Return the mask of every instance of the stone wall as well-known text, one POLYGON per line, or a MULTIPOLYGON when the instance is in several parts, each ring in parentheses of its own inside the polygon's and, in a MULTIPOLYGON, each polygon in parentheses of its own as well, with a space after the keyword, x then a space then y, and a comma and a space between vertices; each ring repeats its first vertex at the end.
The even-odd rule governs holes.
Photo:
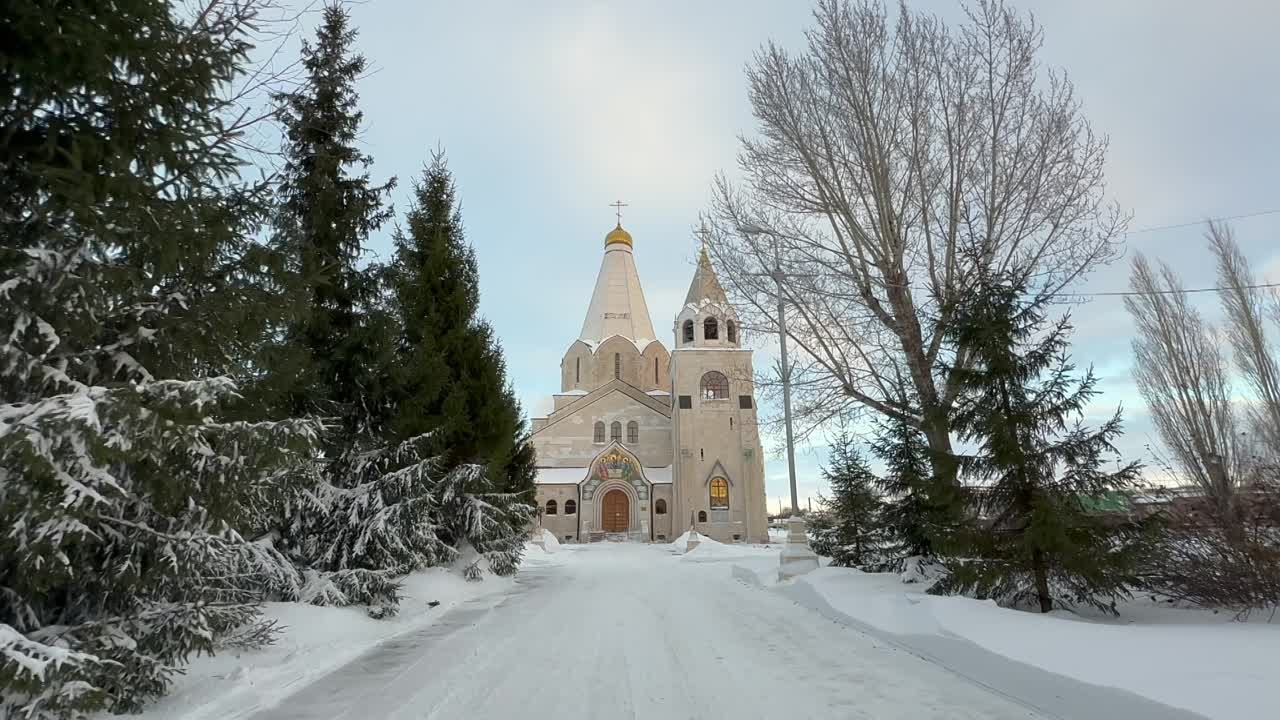
POLYGON ((615 421, 621 424, 623 444, 640 459, 642 465, 659 467, 670 465, 672 461, 671 420, 666 415, 640 403, 624 393, 616 392, 601 398, 566 416, 553 415, 533 438, 539 465, 547 467, 565 467, 586 466, 610 441, 610 427, 615 421), (639 443, 626 443, 627 424, 632 421, 638 422, 639 443), (605 426, 605 442, 596 444, 594 436, 595 422, 603 422, 605 426))

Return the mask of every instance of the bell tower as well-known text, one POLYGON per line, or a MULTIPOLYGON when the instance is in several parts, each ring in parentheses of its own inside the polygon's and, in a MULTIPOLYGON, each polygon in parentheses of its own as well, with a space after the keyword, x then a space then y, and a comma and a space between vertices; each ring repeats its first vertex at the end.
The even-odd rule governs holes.
POLYGON ((704 249, 701 254, 683 307, 675 320, 670 366, 673 400, 674 499, 673 534, 678 535, 691 528, 720 542, 767 542, 763 457, 758 431, 751 350, 742 347, 741 330, 736 312, 729 302, 704 249))

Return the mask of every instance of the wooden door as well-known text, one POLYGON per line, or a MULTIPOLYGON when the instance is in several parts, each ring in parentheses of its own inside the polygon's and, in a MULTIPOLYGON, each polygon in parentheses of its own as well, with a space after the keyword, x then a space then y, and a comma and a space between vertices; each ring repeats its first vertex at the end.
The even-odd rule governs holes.
POLYGON ((614 489, 605 494, 602 503, 602 522, 604 531, 614 533, 627 531, 629 526, 629 505, 627 496, 622 490, 614 489))

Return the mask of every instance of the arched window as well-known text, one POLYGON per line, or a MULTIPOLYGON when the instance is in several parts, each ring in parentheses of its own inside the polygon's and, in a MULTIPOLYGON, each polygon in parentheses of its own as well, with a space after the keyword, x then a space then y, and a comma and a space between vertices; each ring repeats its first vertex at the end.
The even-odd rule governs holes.
POLYGON ((698 522, 703 523, 707 522, 707 513, 704 511, 698 511, 698 522))
POLYGON ((655 514, 660 515, 665 515, 667 512, 667 504, 665 499, 657 499, 654 504, 655 514))
POLYGON ((594 434, 593 438, 595 443, 600 444, 605 442, 605 424, 601 421, 597 421, 594 426, 594 434))
POLYGON ((557 502, 553 499, 547 501, 545 511, 545 515, 557 515, 557 502))
POLYGON ((736 344, 737 342, 737 324, 732 320, 728 320, 726 323, 726 333, 728 342, 736 344))
POLYGON ((726 376, 718 371, 709 371, 702 376, 700 383, 701 399, 708 400, 727 399, 729 395, 729 384, 726 376))
POLYGON ((722 477, 716 477, 711 480, 709 484, 710 504, 711 509, 716 510, 727 510, 729 507, 729 486, 727 480, 722 477))
POLYGON ((631 421, 627 424, 626 441, 629 444, 638 444, 639 440, 639 432, 638 423, 635 421, 631 421))
POLYGON ((571 499, 565 501, 564 508, 564 514, 568 515, 572 515, 576 513, 576 501, 571 499))
POLYGON ((704 322, 704 340, 711 340, 718 339, 718 321, 713 317, 708 317, 704 322))
POLYGON ((694 323, 692 319, 684 321, 682 328, 682 343, 692 343, 694 340, 694 323))
POLYGON ((610 440, 620 442, 622 439, 622 424, 617 421, 610 424, 610 440))
POLYGON ((620 353, 615 353, 614 358, 614 374, 615 378, 620 378, 621 374, 621 358, 620 353))

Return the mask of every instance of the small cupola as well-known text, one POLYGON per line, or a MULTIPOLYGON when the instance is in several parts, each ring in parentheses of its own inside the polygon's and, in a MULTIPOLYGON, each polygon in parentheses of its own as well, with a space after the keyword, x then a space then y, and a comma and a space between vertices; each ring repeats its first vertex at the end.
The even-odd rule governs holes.
POLYGON ((700 252, 698 264, 682 309, 676 318, 675 329, 675 348, 690 347, 739 347, 741 339, 737 316, 717 278, 705 249, 700 252))

